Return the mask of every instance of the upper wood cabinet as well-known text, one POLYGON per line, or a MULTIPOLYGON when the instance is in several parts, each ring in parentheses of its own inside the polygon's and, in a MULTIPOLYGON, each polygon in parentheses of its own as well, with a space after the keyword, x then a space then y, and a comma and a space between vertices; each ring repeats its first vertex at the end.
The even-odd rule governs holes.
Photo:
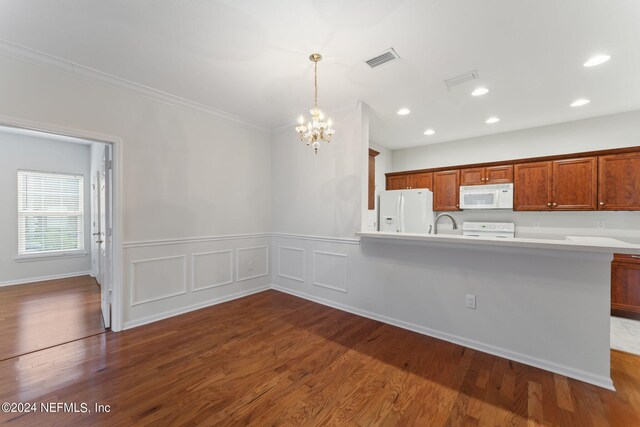
POLYGON ((516 164, 514 167, 514 210, 529 211, 533 211, 546 210, 551 208, 551 190, 552 168, 552 162, 537 162, 535 163, 516 164))
POLYGON ((598 208, 602 210, 640 210, 640 152, 608 155, 599 157, 598 202, 598 208))
POLYGON ((422 188, 433 189, 433 173, 428 172, 426 173, 419 173, 408 175, 407 184, 410 189, 418 188, 422 188))
POLYGON ((597 207, 597 161, 596 157, 585 157, 585 158, 558 160, 553 162, 552 205, 552 210, 595 210, 597 207))
POLYGON ((386 190, 397 190, 404 189, 408 187, 407 180, 407 175, 399 175, 395 176, 386 176, 386 190))
POLYGON ((433 187, 433 173, 430 172, 422 173, 386 176, 386 189, 390 190, 409 189, 426 188, 431 190, 433 187))
POLYGON ((596 210, 597 174, 597 165, 595 157, 584 157, 586 158, 567 159, 545 162, 518 164, 514 166, 514 210, 531 210, 535 211, 546 210, 596 210))
POLYGON ((488 184, 509 183, 513 182, 513 165, 502 165, 500 166, 491 166, 487 167, 462 169, 460 172, 461 185, 477 185, 488 184))
POLYGON ((459 199, 460 171, 458 170, 451 170, 447 171, 442 171, 433 173, 434 211, 454 211, 459 210, 459 199))

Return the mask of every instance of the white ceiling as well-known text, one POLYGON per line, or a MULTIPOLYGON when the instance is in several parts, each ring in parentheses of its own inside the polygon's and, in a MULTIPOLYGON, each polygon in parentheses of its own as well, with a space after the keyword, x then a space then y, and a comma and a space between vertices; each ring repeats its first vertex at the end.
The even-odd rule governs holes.
POLYGON ((293 122, 312 105, 312 66, 307 57, 317 50, 326 58, 319 64, 319 105, 327 111, 360 99, 372 107, 371 139, 390 148, 408 147, 585 118, 640 108, 640 2, 633 0, 328 0, 228 1, 128 0, 0 0, 0 39, 31 48, 275 128, 293 122), (479 70, 480 82, 492 91, 479 99, 468 95, 477 85, 471 82, 447 91, 443 80, 474 69, 479 70), (362 62, 392 46, 402 58, 372 71, 362 62), (581 65, 596 53, 609 53, 613 59, 600 67, 586 68, 581 65), (581 96, 592 100, 582 108, 569 108, 570 103, 581 96), (401 118, 394 113, 405 105, 413 112, 401 118), (502 119, 491 127, 483 122, 494 114, 502 119), (427 127, 437 130, 432 137, 422 135, 427 127))

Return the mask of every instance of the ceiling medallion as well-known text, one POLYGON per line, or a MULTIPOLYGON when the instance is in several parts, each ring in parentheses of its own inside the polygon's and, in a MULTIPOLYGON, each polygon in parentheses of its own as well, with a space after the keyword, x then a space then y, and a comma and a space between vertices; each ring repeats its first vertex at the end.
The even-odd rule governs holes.
POLYGON ((305 118, 301 114, 298 119, 298 125, 295 129, 299 134, 301 141, 305 142, 313 147, 316 155, 321 142, 329 142, 334 134, 335 130, 331 128, 333 122, 329 118, 325 121, 324 113, 318 108, 317 101, 318 86, 317 81, 317 67, 318 63, 322 58, 321 54, 316 53, 309 55, 309 60, 314 63, 314 107, 310 110, 311 120, 305 126, 305 118))

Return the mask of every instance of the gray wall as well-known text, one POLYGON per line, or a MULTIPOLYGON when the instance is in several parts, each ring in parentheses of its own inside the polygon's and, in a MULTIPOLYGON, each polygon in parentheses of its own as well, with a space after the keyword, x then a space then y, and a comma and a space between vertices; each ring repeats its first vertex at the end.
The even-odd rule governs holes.
POLYGON ((0 236, 0 285, 35 280, 42 278, 57 276, 64 276, 88 272, 90 268, 90 256, 40 260, 31 260, 27 262, 19 262, 15 260, 18 248, 17 183, 17 170, 22 169, 46 172, 78 174, 84 175, 85 251, 90 253, 90 169, 89 146, 80 144, 65 142, 9 133, 0 129, 0 236))

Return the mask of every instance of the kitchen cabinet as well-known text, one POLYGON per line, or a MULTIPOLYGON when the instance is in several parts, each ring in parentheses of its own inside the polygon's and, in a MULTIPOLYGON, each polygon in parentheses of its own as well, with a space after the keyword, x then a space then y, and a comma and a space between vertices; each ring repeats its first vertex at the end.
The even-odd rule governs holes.
POLYGON ((459 199, 460 171, 458 170, 450 170, 444 171, 434 172, 433 177, 434 207, 434 211, 455 211, 459 210, 459 199))
POLYGON ((461 185, 477 185, 488 184, 509 183, 513 182, 513 165, 501 165, 499 166, 491 166, 487 167, 462 169, 460 172, 461 185))
POLYGON ((408 187, 412 189, 417 188, 426 188, 431 190, 433 187, 433 173, 430 172, 426 173, 419 173, 408 175, 408 179, 407 181, 408 187))
POLYGON ((553 210, 596 210, 597 206, 597 161, 596 157, 587 157, 583 158, 559 160, 553 162, 552 191, 551 201, 553 210))
POLYGON ((391 176, 387 176, 387 190, 412 189, 422 188, 433 189, 433 173, 428 172, 426 173, 420 173, 391 176))
POLYGON ((564 210, 595 210, 597 197, 597 162, 594 156, 574 159, 565 159, 552 161, 518 164, 514 168, 514 210, 525 211, 564 210))
POLYGON ((614 254, 614 259, 611 265, 611 314, 616 316, 636 319, 640 320, 640 255, 614 254))
POLYGON ((408 187, 407 180, 407 175, 399 175, 397 176, 387 176, 386 189, 389 190, 397 190, 404 189, 408 187))
POLYGON ((640 210, 640 152, 627 153, 599 156, 598 201, 598 209, 603 210, 640 210))
POLYGON ((514 210, 525 211, 534 211, 547 210, 551 208, 551 190, 552 168, 552 162, 537 162, 535 163, 516 164, 514 167, 514 210))

